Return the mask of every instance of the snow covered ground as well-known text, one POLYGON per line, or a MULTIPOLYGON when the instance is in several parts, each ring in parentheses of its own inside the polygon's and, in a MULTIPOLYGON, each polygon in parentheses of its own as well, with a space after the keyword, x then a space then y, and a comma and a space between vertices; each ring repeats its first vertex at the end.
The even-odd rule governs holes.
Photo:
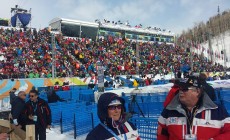
MULTIPOLYGON (((211 47, 213 51, 214 55, 215 53, 220 55, 221 57, 219 58, 214 56, 214 58, 213 56, 214 62, 221 63, 219 64, 224 65, 224 59, 222 59, 223 54, 221 54, 222 49, 225 54, 226 52, 226 57, 228 60, 228 62, 226 62, 226 66, 229 67, 230 67, 230 31, 226 31, 226 32, 221 34, 221 35, 214 37, 211 39, 211 47)), ((207 53, 208 48, 209 50, 209 44, 207 40, 206 42, 202 43, 198 49, 193 49, 193 52, 200 54, 201 54, 202 50, 202 48, 203 46, 205 50, 204 52, 204 56, 207 56, 205 57, 210 58, 211 55, 207 53)))
POLYGON ((87 134, 79 136, 75 139, 74 138, 73 132, 66 133, 62 134, 60 132, 60 128, 53 128, 50 130, 45 131, 47 132, 47 140, 85 140, 87 135, 87 134))

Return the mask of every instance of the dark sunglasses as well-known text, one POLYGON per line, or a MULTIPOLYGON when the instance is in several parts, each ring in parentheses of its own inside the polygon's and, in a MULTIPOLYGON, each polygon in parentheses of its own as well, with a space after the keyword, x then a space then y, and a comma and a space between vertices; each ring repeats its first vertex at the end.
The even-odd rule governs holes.
POLYGON ((35 96, 31 95, 29 96, 33 98, 35 96))
POLYGON ((108 106, 109 111, 110 110, 121 109, 122 107, 122 105, 110 105, 112 106, 108 106))
POLYGON ((191 89, 195 89, 190 87, 188 88, 180 88, 179 90, 183 92, 186 92, 191 89))

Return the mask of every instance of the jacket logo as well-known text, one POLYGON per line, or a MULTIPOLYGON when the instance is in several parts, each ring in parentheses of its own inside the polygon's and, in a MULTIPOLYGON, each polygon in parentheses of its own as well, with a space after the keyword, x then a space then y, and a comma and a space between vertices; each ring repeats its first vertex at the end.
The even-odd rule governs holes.
POLYGON ((136 138, 137 136, 138 135, 132 134, 131 133, 131 138, 136 138))
POLYGON ((178 118, 176 117, 172 117, 170 118, 169 119, 169 123, 171 124, 174 123, 172 124, 178 123, 178 118))
POLYGON ((214 126, 216 125, 209 123, 211 122, 206 122, 205 125, 214 126))

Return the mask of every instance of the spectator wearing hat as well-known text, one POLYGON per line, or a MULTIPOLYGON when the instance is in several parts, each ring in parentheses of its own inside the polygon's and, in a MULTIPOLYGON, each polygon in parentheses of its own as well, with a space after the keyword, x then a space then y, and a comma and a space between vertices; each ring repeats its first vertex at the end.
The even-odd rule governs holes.
POLYGON ((136 128, 131 122, 127 121, 130 115, 126 113, 125 112, 125 105, 124 107, 125 102, 123 98, 120 97, 114 93, 105 93, 100 96, 100 97, 98 101, 98 116, 101 122, 101 123, 96 126, 87 136, 86 140, 98 140, 113 139, 122 140, 120 139, 133 140, 140 140, 138 133, 136 128))
POLYGON ((198 77, 191 76, 187 79, 184 79, 179 82, 178 85, 180 87, 179 92, 162 112, 158 120, 158 124, 157 137, 158 140, 183 140, 181 139, 190 140, 223 140, 230 137, 230 118, 226 110, 223 106, 215 104, 203 90, 200 82, 198 77))

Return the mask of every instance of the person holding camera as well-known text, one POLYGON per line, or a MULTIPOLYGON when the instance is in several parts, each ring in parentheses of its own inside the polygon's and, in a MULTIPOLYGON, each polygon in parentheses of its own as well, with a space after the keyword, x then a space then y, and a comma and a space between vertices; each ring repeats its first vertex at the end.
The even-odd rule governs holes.
POLYGON ((25 111, 24 112, 24 116, 26 116, 27 124, 35 124, 35 139, 38 140, 46 140, 46 128, 50 129, 51 125, 51 111, 49 107, 47 102, 44 100, 38 97, 38 91, 36 90, 31 90, 29 93, 30 100, 26 103, 25 111))
POLYGON ((223 105, 215 104, 210 98, 204 90, 201 83, 199 77, 191 76, 186 79, 181 79, 177 84, 179 87, 179 92, 167 106, 162 112, 158 120, 158 124, 157 137, 158 140, 199 140, 223 140, 230 137, 230 119, 229 115, 223 105))

